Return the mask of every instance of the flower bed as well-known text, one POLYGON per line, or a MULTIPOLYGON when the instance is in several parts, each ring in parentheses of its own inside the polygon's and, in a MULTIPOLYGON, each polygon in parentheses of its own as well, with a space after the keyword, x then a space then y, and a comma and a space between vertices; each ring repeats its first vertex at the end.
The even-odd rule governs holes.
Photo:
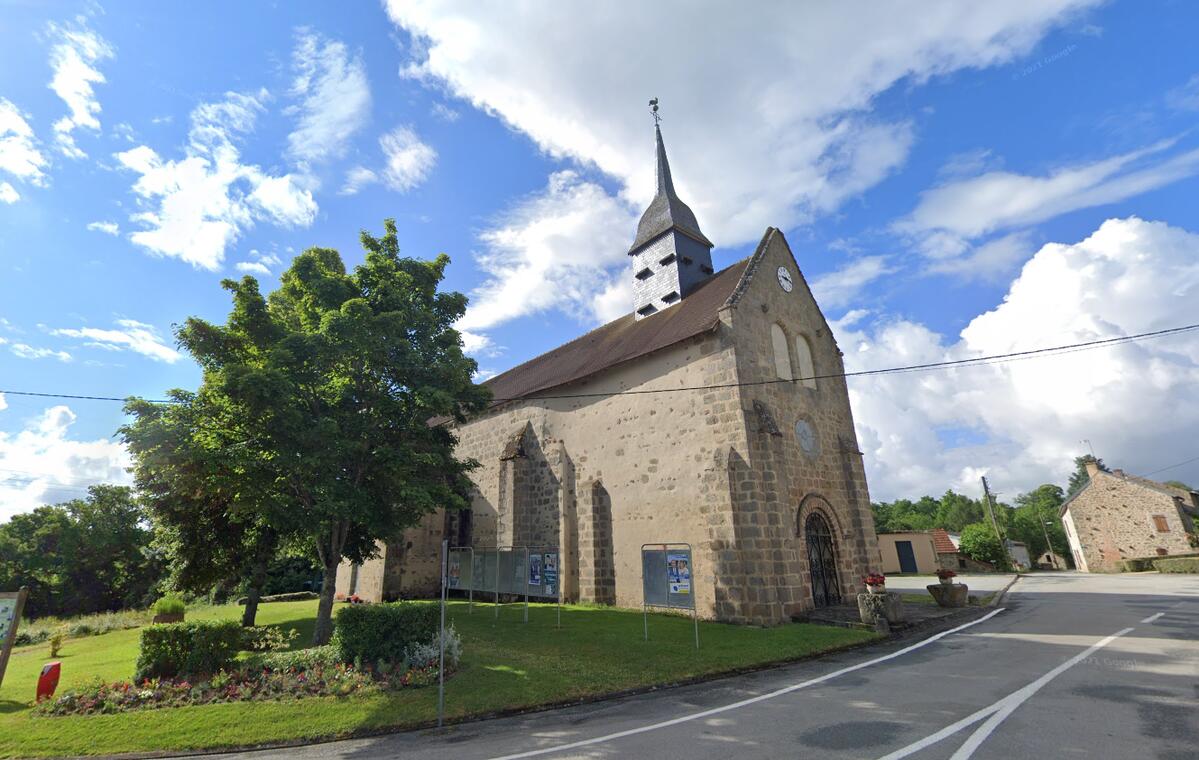
POLYGON ((134 710, 256 700, 280 700, 327 696, 342 697, 375 691, 426 686, 437 682, 438 671, 436 666, 419 669, 396 669, 386 673, 371 669, 359 670, 350 665, 318 665, 307 669, 221 671, 205 680, 173 679, 147 679, 139 683, 124 681, 109 683, 96 682, 84 687, 68 691, 56 698, 44 701, 35 708, 38 714, 52 716, 106 714, 134 710))

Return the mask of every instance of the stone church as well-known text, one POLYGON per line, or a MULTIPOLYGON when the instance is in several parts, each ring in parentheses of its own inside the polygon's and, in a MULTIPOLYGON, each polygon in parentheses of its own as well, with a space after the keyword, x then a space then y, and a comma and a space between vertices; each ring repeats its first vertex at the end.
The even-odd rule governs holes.
POLYGON ((843 370, 842 355, 781 231, 769 227, 752 255, 718 272, 712 267, 712 242, 702 233, 694 213, 676 194, 660 130, 656 128, 657 194, 640 220, 629 254, 634 300, 628 314, 487 381, 495 397, 491 408, 460 428, 457 454, 482 463, 471 475, 475 486, 470 510, 430 515, 362 566, 343 565, 338 576, 338 596, 354 593, 367 600, 433 595, 438 591, 440 541, 477 548, 557 546, 564 599, 638 607, 642 604, 641 544, 684 541, 693 545, 694 596, 701 618, 774 625, 854 593, 867 571, 876 570, 879 554, 843 370))

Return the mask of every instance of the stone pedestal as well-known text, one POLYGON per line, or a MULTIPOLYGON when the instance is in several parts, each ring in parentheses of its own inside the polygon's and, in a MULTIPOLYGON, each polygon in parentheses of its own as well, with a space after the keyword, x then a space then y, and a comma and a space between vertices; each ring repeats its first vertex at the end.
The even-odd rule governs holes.
POLYGON ((888 592, 883 594, 861 593, 857 595, 858 608, 861 620, 865 624, 875 625, 878 618, 882 618, 890 624, 901 623, 905 620, 904 616, 901 595, 893 592, 888 592))
POLYGON ((963 607, 967 605, 968 597, 968 586, 959 583, 951 584, 943 584, 937 583, 926 587, 940 607, 963 607))

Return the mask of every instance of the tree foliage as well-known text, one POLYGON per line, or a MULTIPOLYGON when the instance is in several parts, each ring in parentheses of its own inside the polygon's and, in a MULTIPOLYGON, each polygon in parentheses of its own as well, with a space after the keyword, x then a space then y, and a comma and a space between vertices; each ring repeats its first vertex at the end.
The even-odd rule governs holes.
POLYGON ((214 588, 246 587, 248 599, 242 622, 247 627, 255 624, 258 597, 262 594, 270 564, 278 553, 289 512, 274 486, 274 474, 261 457, 243 443, 250 432, 242 427, 229 401, 218 393, 204 392, 197 394, 176 390, 169 393, 171 404, 157 404, 134 398, 125 406, 134 421, 119 430, 133 457, 136 482, 156 526, 156 541, 170 558, 170 587, 200 595, 214 588))
POLYGON ((471 381, 477 364, 462 353, 461 340, 453 325, 465 311, 464 295, 437 291, 449 259, 444 254, 429 262, 400 257, 394 220, 386 220, 382 239, 362 232, 365 262, 348 273, 337 250, 313 247, 300 254, 281 278, 281 287, 265 299, 252 276, 222 284, 232 294, 233 308, 224 326, 192 317, 178 332, 179 341, 203 368, 203 384, 197 396, 212 399, 201 412, 228 416, 237 426, 238 463, 251 469, 230 479, 235 491, 244 480, 256 495, 245 503, 263 505, 262 518, 282 535, 307 539, 323 565, 324 583, 314 635, 315 644, 329 640, 336 569, 344 557, 359 562, 372 555, 376 541, 392 539, 435 509, 465 507, 470 463, 452 455, 456 439, 450 428, 430 420, 462 421, 486 404, 488 392, 471 381), (267 482, 267 494, 257 492, 267 482))
POLYGON ((32 618, 50 615, 71 616, 147 605, 161 574, 161 564, 151 549, 151 534, 145 513, 128 486, 96 485, 89 488, 87 497, 16 515, 0 527, 0 590, 15 590, 24 585, 30 589, 25 614, 32 618))
POLYGON ((977 522, 965 526, 961 532, 959 551, 978 561, 991 563, 997 567, 1006 567, 1007 563, 1006 554, 1003 547, 990 524, 983 522, 977 522))
POLYGON ((1106 472, 1110 471, 1101 458, 1097 458, 1089 454, 1076 457, 1074 460, 1075 469, 1069 478, 1067 490, 1067 497, 1072 496, 1084 487, 1089 482, 1090 478, 1087 468, 1087 463, 1096 463, 1101 471, 1106 472))

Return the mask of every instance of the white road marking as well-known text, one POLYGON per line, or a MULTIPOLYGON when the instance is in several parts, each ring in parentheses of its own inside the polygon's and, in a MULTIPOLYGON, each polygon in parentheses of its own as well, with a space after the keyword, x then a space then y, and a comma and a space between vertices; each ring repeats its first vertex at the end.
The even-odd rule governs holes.
POLYGON ((986 621, 1003 611, 1001 607, 976 620, 942 632, 892 653, 835 671, 822 676, 795 684, 767 693, 719 707, 660 722, 576 742, 493 758, 493 760, 515 760, 560 752, 581 747, 605 743, 625 737, 644 733, 708 717, 774 698, 831 680, 842 675, 897 658, 935 642, 945 637, 986 621))
POLYGON ((1159 612, 1144 619, 1139 622, 1144 623, 1151 623, 1160 618, 1166 613, 1162 612, 1159 612))
POLYGON ((881 760, 899 760, 942 740, 985 718, 987 719, 952 756, 949 760, 968 760, 997 727, 1020 706, 1044 686, 1059 675, 1118 638, 1134 630, 1131 626, 1108 636, 1049 671, 1034 681, 988 706, 927 737, 884 756, 881 760))

